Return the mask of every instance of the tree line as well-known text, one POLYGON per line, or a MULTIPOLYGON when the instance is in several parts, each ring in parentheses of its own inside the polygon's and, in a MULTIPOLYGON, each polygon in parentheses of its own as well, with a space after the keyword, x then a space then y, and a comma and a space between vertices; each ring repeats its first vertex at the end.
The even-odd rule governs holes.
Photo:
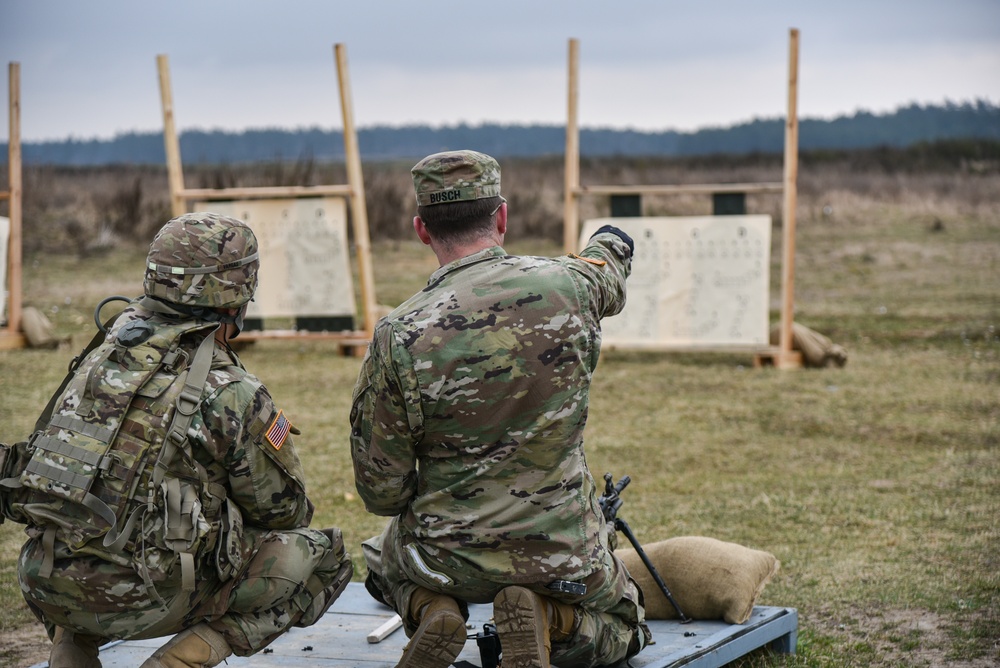
MULTIPOLYGON (((831 119, 799 119, 799 148, 806 151, 904 148, 932 142, 973 139, 1000 141, 1000 105, 982 99, 973 102, 926 105, 912 104, 881 115, 863 111, 831 119)), ((561 155, 565 149, 565 125, 476 124, 462 124, 438 127, 423 125, 362 127, 357 130, 359 148, 363 160, 416 159, 433 152, 469 146, 499 157, 531 157, 561 155)), ((691 132, 593 128, 580 129, 580 152, 583 157, 733 155, 783 152, 785 118, 757 119, 725 127, 710 127, 691 132)), ((297 129, 263 128, 236 132, 192 129, 179 133, 181 154, 186 164, 215 164, 312 160, 335 163, 344 159, 342 131, 317 127, 297 129)), ((127 132, 108 139, 75 139, 22 143, 23 163, 80 166, 123 164, 165 164, 163 132, 127 132)), ((0 144, 0 165, 7 162, 7 143, 0 144)))

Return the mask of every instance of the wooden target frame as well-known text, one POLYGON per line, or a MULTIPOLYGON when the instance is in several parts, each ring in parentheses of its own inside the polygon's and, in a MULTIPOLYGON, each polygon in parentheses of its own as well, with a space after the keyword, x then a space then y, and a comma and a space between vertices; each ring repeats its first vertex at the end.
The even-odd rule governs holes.
MULTIPOLYGON (((564 196, 564 248, 566 252, 578 251, 580 229, 579 208, 581 198, 588 196, 611 196, 613 203, 616 196, 699 194, 742 196, 747 193, 783 193, 781 308, 779 345, 749 346, 742 348, 754 354, 754 366, 771 365, 782 370, 802 367, 801 353, 792 350, 792 323, 794 308, 794 267, 798 156, 798 133, 797 96, 799 31, 793 27, 790 31, 789 48, 787 110, 785 128, 783 181, 778 183, 703 184, 687 185, 580 185, 578 108, 579 86, 579 43, 577 39, 569 39, 568 68, 568 97, 566 137, 564 196)), ((691 348, 662 346, 661 350, 680 351, 686 350, 732 352, 733 346, 715 347, 708 345, 691 348)))
MULTIPOLYGON (((339 331, 310 331, 291 329, 243 331, 240 335, 240 342, 268 338, 307 338, 333 340, 346 349, 366 346, 373 335, 377 312, 372 264, 372 256, 361 163, 354 122, 347 63, 346 47, 342 44, 334 44, 334 57, 338 78, 343 127, 347 184, 307 186, 277 186, 198 189, 185 187, 170 81, 167 55, 158 55, 157 60, 164 126, 164 136, 172 214, 178 216, 187 212, 190 204, 196 201, 271 200, 294 200, 302 198, 341 198, 347 200, 350 216, 359 276, 363 330, 339 331)), ((356 302, 352 293, 351 301, 356 302)))
MULTIPOLYGON (((10 229, 7 244, 7 279, 6 322, 0 330, 0 350, 22 348, 27 345, 26 339, 21 331, 22 315, 22 162, 20 131, 20 64, 12 61, 9 65, 9 129, 8 152, 8 180, 7 189, 0 192, 0 201, 6 201, 10 223, 10 229)), ((6 286, 0 285, 0 291, 6 286)))

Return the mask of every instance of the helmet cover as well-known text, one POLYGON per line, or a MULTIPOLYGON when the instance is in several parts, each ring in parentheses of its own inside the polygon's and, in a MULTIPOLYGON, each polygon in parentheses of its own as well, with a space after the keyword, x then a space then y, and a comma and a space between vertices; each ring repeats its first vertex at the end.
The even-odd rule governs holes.
POLYGON ((147 258, 144 281, 144 294, 170 303, 211 308, 239 308, 251 300, 256 289, 259 258, 257 238, 243 221, 213 213, 197 212, 182 215, 167 222, 152 240, 147 258))

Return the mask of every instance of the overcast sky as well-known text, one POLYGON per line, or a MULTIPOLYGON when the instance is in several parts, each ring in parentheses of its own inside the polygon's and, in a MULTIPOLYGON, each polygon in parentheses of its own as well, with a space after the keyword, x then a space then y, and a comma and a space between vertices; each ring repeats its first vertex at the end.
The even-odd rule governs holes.
MULTIPOLYGON (((564 124, 567 111, 567 54, 569 37, 580 40, 580 122, 581 126, 688 130, 784 115, 786 110, 789 28, 800 29, 799 117, 828 118, 861 110, 886 113, 902 105, 984 100, 1000 104, 1000 0, 796 0, 711 0, 681 2, 673 0, 495 0, 491 2, 356 0, 0 0, 0 64, 21 63, 22 140, 109 137, 121 132, 163 129, 155 56, 168 55, 178 129, 342 127, 332 45, 346 45, 356 125, 519 123, 564 124)), ((7 138, 6 82, 0 90, 0 141, 7 138)))

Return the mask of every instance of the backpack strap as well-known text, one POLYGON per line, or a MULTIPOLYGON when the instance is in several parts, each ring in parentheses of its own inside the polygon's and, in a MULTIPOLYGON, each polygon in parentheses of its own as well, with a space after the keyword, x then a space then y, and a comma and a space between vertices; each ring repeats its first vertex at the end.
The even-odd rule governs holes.
MULTIPOLYGON (((161 486, 171 463, 188 439, 188 431, 201 403, 201 398, 211 367, 217 326, 209 330, 199 345, 185 374, 184 386, 176 400, 176 408, 153 471, 147 504, 135 507, 120 532, 115 527, 106 534, 103 543, 110 551, 121 552, 132 533, 136 524, 144 513, 155 511, 153 495, 161 486)), ((194 538, 195 514, 199 500, 196 490, 189 485, 182 485, 179 478, 170 478, 163 487, 166 516, 165 542, 180 556, 182 568, 182 591, 193 591, 195 584, 194 556, 188 550, 194 538)), ((206 482, 203 471, 199 469, 202 484, 206 482)))
POLYGON ((204 390, 211 367, 214 351, 216 326, 207 332, 194 355, 185 377, 184 387, 176 399, 176 409, 166 435, 165 443, 160 452, 153 474, 153 486, 158 487, 168 466, 175 455, 175 451, 186 443, 191 423, 201 404, 201 395, 204 390))

